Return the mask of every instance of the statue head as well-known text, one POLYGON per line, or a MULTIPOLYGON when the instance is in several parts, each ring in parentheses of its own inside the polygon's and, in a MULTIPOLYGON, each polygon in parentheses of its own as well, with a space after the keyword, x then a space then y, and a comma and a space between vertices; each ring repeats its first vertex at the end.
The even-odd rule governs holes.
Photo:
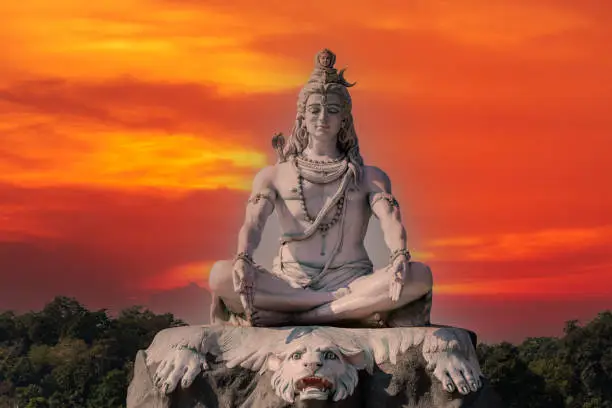
POLYGON ((335 58, 336 58, 335 54, 328 49, 323 49, 316 55, 315 62, 315 67, 328 68, 332 68, 335 63, 335 58))
POLYGON ((296 120, 283 152, 284 158, 299 154, 307 147, 311 137, 325 137, 329 136, 337 138, 337 148, 346 155, 357 179, 360 177, 363 160, 360 154, 358 140, 354 126, 352 111, 352 100, 348 88, 356 84, 349 83, 343 78, 344 69, 339 72, 333 67, 336 57, 330 50, 324 49, 315 56, 315 68, 306 84, 301 90, 298 97, 296 120), (316 120, 322 106, 327 106, 329 116, 323 126, 316 120))
POLYGON ((358 370, 366 367, 366 357, 364 351, 356 348, 349 348, 343 347, 326 337, 310 333, 300 339, 289 343, 268 357, 267 362, 267 369, 273 372, 271 383, 275 393, 288 402, 293 403, 296 399, 303 400, 313 399, 338 401, 344 399, 353 394, 358 382, 358 370))

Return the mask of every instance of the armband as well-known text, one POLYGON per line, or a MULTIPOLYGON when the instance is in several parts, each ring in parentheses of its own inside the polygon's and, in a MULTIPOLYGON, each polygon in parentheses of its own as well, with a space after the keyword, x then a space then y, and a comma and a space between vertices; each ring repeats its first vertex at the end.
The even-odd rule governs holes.
POLYGON ((267 200, 268 201, 273 204, 274 204, 274 193, 271 191, 265 191, 267 192, 263 192, 257 193, 253 195, 248 199, 248 203, 252 204, 256 204, 263 199, 267 200))
POLYGON ((379 193, 375 193, 371 194, 370 199, 370 207, 372 208, 375 204, 376 203, 381 200, 385 200, 388 204, 389 206, 394 207, 399 209, 399 204, 395 197, 392 194, 384 192, 377 192, 379 193))
POLYGON ((242 260, 249 264, 253 265, 255 263, 254 262, 251 256, 245 251, 238 253, 234 258, 233 263, 235 264, 238 260, 242 260))

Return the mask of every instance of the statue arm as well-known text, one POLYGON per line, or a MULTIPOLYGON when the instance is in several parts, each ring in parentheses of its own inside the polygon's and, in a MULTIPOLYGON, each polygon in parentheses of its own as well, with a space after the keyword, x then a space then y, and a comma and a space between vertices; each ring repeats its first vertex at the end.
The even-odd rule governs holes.
POLYGON ((272 214, 277 194, 273 184, 275 169, 272 165, 263 169, 255 176, 251 195, 247 203, 246 210, 245 219, 238 236, 238 243, 237 252, 251 256, 260 243, 262 233, 268 217, 272 214))
POLYGON ((368 167, 367 181, 368 185, 369 201, 373 214, 379 219, 385 242, 387 246, 392 253, 406 249, 406 232, 401 219, 401 215, 398 202, 392 194, 390 179, 383 171, 375 167, 368 167))

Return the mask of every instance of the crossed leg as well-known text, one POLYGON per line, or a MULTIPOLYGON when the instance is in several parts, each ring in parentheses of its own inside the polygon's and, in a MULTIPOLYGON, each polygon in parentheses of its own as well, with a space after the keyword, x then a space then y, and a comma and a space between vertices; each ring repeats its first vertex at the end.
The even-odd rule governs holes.
MULTIPOLYGON (((339 295, 333 292, 319 291, 308 289, 291 287, 287 282, 268 272, 257 271, 255 281, 255 293, 253 299, 253 305, 255 309, 253 317, 253 325, 268 325, 270 317, 274 319, 276 324, 291 323, 289 313, 309 310, 330 302, 337 299, 339 295), (259 317, 262 322, 257 322, 259 317)), ((234 290, 232 271, 232 261, 217 261, 210 270, 209 285, 215 296, 219 297, 230 311, 238 314, 245 313, 239 296, 234 290)))
POLYGON ((396 303, 389 298, 389 285, 392 278, 391 271, 385 268, 377 270, 373 274, 361 277, 349 284, 350 293, 331 302, 295 315, 293 320, 297 324, 307 325, 314 324, 322 324, 348 320, 363 320, 375 313, 385 313, 398 309, 420 298, 432 289, 433 281, 431 270, 426 264, 419 262, 410 262, 410 267, 399 299, 396 303))
MULTIPOLYGON (((433 281, 431 270, 426 264, 419 262, 411 262, 399 300, 395 302, 389 298, 389 287, 392 272, 386 268, 380 269, 369 275, 358 278, 348 285, 348 293, 342 291, 330 292, 291 287, 288 283, 268 272, 256 272, 253 321, 251 323, 256 326, 300 325, 323 324, 344 321, 363 320, 375 313, 385 313, 398 309, 420 298, 432 289, 433 281)), ((239 296, 234 290, 231 261, 218 261, 213 267, 210 274, 209 284, 214 294, 219 297, 230 311, 240 314, 244 312, 239 296)))

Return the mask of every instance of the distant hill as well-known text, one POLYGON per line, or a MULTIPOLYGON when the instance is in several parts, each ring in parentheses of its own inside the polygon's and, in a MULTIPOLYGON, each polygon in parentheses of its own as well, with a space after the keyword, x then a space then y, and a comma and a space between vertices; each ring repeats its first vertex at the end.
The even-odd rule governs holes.
POLYGON ((145 304, 149 309, 155 313, 170 313, 188 324, 196 325, 209 323, 209 317, 212 295, 207 289, 200 286, 195 283, 191 283, 184 287, 168 290, 150 295, 148 300, 145 304))

